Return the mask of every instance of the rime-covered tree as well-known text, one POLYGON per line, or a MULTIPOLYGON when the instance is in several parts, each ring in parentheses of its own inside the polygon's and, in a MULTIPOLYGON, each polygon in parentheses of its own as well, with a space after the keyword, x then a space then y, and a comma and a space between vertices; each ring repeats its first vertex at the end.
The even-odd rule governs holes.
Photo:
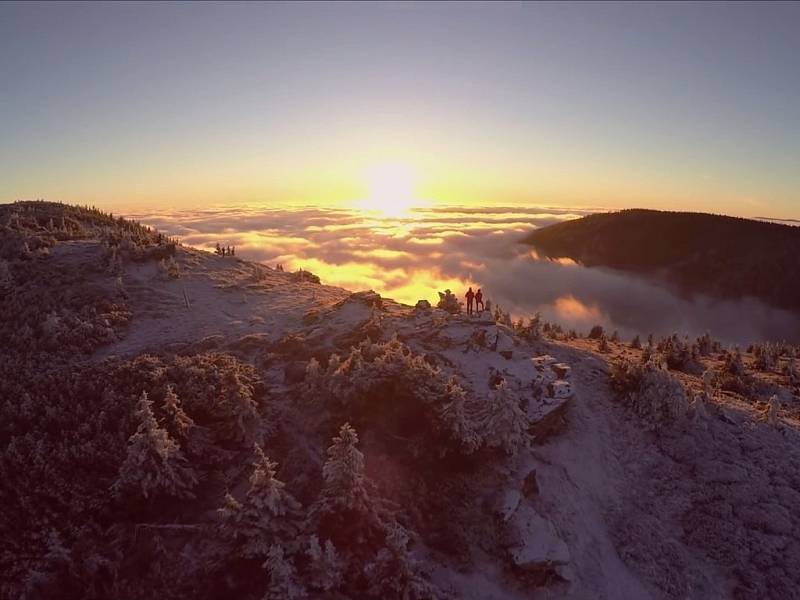
POLYGON ((484 436, 486 445, 491 448, 502 448, 507 454, 514 454, 526 443, 530 436, 528 430, 530 423, 530 419, 520 406, 519 400, 513 392, 508 389, 506 381, 502 380, 493 391, 492 389, 487 395, 479 423, 478 429, 484 436))
POLYGON ((361 510, 368 502, 368 494, 365 486, 364 469, 364 455, 358 450, 357 445, 359 440, 356 430, 347 423, 341 426, 337 436, 333 438, 333 443, 327 450, 328 458, 323 467, 324 488, 322 494, 322 511, 336 511, 340 509, 351 510, 361 510))
POLYGON ((310 512, 310 528, 318 534, 320 538, 330 540, 342 554, 352 568, 356 569, 381 546, 383 521, 378 509, 378 505, 371 495, 364 472, 364 455, 357 449, 358 435, 349 424, 344 424, 328 449, 328 457, 323 467, 323 487, 310 512))
POLYGON ((234 542, 243 558, 265 557, 271 545, 278 542, 286 544, 291 542, 297 535, 301 504, 285 489, 285 484, 276 478, 276 464, 266 456, 260 446, 254 444, 254 459, 249 488, 243 503, 236 501, 230 494, 226 495, 226 505, 219 510, 223 518, 221 526, 223 534, 234 542))
POLYGON ((190 432, 195 425, 193 419, 186 414, 182 407, 179 399, 172 386, 168 386, 163 401, 164 425, 170 435, 181 442, 187 440, 190 432))
POLYGON ((284 556, 283 548, 277 544, 272 544, 266 552, 266 560, 263 565, 269 576, 269 583, 262 600, 297 600, 308 597, 305 590, 298 580, 294 566, 284 556))
POLYGON ((126 458, 119 470, 118 477, 111 488, 118 498, 130 493, 146 498, 163 495, 181 498, 193 498, 192 490, 197 483, 197 478, 176 443, 164 428, 160 427, 155 419, 147 393, 143 391, 139 399, 136 412, 139 422, 137 430, 129 439, 126 458))
MULTIPOLYGON (((437 418, 438 426, 447 438, 453 441, 463 454, 471 454, 480 448, 484 442, 484 437, 478 429, 480 423, 475 417, 475 407, 470 401, 466 392, 455 379, 451 378, 446 385, 444 397, 446 401, 437 406, 437 418)), ((443 455, 447 447, 443 445, 440 451, 443 455)))
POLYGON ((316 535, 311 535, 306 550, 306 555, 308 562, 304 579, 311 588, 325 592, 329 592, 340 587, 343 581, 344 569, 344 562, 337 552, 332 542, 327 539, 323 547, 316 535))
POLYGON ((439 596, 431 585, 421 577, 416 563, 412 558, 407 548, 409 540, 408 534, 402 526, 393 521, 387 524, 384 529, 385 535, 384 545, 365 566, 364 570, 368 579, 367 594, 372 598, 401 598, 405 600, 426 600, 435 598, 439 596))

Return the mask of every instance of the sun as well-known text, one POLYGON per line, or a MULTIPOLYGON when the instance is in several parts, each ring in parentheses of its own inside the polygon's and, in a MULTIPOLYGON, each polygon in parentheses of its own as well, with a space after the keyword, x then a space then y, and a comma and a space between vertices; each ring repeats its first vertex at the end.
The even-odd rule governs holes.
POLYGON ((371 211, 377 211, 387 216, 400 216, 407 213, 414 203, 415 187, 415 179, 413 170, 410 166, 400 163, 384 163, 370 166, 367 171, 368 197, 357 203, 361 209, 371 211))

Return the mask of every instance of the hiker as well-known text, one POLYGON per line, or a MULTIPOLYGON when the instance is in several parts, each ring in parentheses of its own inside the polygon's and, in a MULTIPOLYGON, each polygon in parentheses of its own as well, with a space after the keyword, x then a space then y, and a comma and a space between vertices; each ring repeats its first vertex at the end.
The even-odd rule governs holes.
POLYGON ((473 301, 475 294, 470 286, 465 296, 467 300, 467 314, 472 316, 473 312, 473 301))
POLYGON ((475 295, 475 308, 478 313, 481 313, 484 309, 483 296, 482 291, 479 287, 475 295))

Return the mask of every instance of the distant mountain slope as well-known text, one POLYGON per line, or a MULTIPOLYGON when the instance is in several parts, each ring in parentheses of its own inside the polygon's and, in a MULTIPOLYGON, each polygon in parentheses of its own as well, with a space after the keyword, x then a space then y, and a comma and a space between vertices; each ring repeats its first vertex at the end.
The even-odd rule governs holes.
POLYGON ((597 214, 535 230, 523 241, 534 246, 540 254, 552 258, 568 257, 589 267, 602 266, 652 276, 661 276, 684 292, 699 293, 728 298, 755 297, 773 305, 789 309, 800 309, 800 281, 797 276, 800 265, 800 228, 739 218, 708 214, 633 209, 614 213, 597 214))

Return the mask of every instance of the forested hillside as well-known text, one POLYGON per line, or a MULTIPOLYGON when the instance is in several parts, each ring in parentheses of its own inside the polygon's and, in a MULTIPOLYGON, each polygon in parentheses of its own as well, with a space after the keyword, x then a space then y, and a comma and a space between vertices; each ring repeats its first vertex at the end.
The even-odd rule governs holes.
POLYGON ((665 279, 685 293, 699 293, 725 298, 755 297, 775 306, 791 309, 800 308, 800 281, 797 276, 800 265, 800 228, 791 226, 718 215, 633 209, 619 212, 596 214, 533 231, 524 241, 534 246, 541 255, 553 258, 567 257, 589 267, 602 266, 665 279))

